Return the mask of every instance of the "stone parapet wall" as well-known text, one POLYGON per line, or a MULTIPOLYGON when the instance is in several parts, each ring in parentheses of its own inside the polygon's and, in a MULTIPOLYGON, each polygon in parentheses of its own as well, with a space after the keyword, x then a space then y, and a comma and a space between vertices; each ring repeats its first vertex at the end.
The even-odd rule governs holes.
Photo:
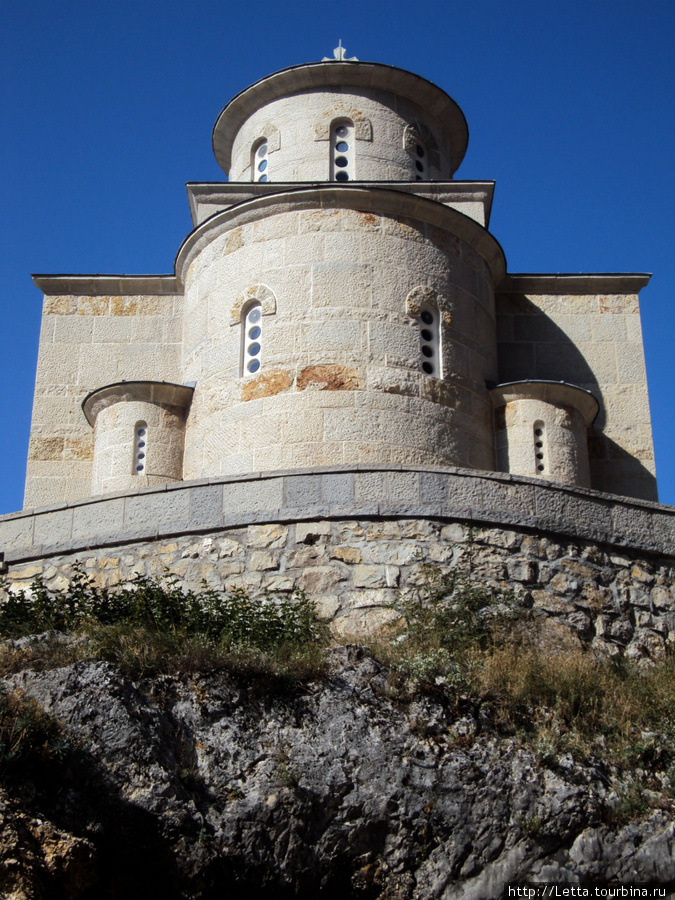
POLYGON ((675 508, 525 477, 447 467, 362 466, 358 465, 281 471, 162 485, 122 494, 104 496, 0 516, 0 551, 10 563, 93 548, 263 523, 374 517, 420 517, 464 520, 477 526, 490 525, 528 528, 539 532, 675 557, 675 508))
POLYGON ((27 586, 39 574, 52 589, 65 587, 77 561, 101 584, 116 585, 137 573, 158 576, 171 571, 194 589, 202 583, 255 592, 305 590, 341 635, 358 634, 391 619, 398 592, 419 583, 423 561, 526 594, 539 618, 555 620, 566 635, 577 635, 608 652, 624 649, 632 655, 658 656, 675 630, 675 592, 672 585, 675 562, 675 509, 531 479, 468 470, 379 467, 345 467, 312 472, 292 471, 243 478, 172 485, 0 517, 0 552, 4 553, 10 583, 27 586))

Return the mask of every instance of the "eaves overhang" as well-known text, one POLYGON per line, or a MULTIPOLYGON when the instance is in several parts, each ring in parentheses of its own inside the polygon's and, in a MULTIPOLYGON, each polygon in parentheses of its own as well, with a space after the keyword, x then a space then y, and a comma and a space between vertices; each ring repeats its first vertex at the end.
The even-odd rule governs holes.
POLYGON ((103 296, 182 295, 182 287, 174 275, 126 275, 92 274, 77 275, 73 274, 33 274, 32 278, 36 286, 47 296, 103 296))
MULTIPOLYGON (((336 183, 313 182, 188 182, 186 186, 193 225, 199 225, 213 214, 241 202, 276 193, 302 188, 322 188, 336 183)), ((451 206, 455 204, 476 204, 482 212, 482 221, 476 216, 471 216, 488 228, 491 213, 495 186, 495 181, 435 181, 431 182, 353 181, 350 185, 364 189, 381 188, 405 192, 451 206)))
POLYGON ((652 274, 642 273, 537 274, 513 274, 509 273, 498 288, 498 293, 528 293, 538 295, 557 295, 574 294, 579 295, 614 294, 636 294, 648 284, 652 274))
POLYGON ((178 384, 170 382, 145 381, 127 381, 117 382, 97 389, 89 393, 82 402, 81 407, 88 422, 93 428, 100 411, 118 402, 129 402, 138 401, 175 406, 181 409, 187 409, 191 403, 194 390, 193 385, 178 384))
POLYGON ((529 379, 525 380, 501 383, 489 389, 495 407, 516 401, 531 399, 556 404, 573 406, 582 414, 585 426, 590 427, 599 412, 599 403, 592 392, 577 385, 568 382, 539 379, 529 379))

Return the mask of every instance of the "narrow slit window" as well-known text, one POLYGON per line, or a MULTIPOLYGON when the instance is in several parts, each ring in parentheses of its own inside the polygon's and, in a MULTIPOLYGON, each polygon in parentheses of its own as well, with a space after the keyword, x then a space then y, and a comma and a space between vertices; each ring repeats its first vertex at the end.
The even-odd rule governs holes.
POLYGON ((269 170, 268 143, 266 138, 254 144, 251 160, 251 169, 252 181, 257 182, 267 182, 269 179, 269 170))
POLYGON ((535 472, 538 476, 547 473, 547 458, 545 438, 545 426, 543 421, 539 420, 534 423, 533 430, 533 444, 535 472))
POLYGON ((412 156, 414 161, 415 173, 415 177, 416 181, 429 181, 429 155, 426 146, 421 140, 415 142, 412 152, 412 156))
POLYGON ((134 431, 134 444, 133 467, 132 471, 134 475, 143 475, 146 473, 147 459, 147 438, 148 430, 146 422, 142 421, 136 423, 134 431))
POLYGON ((419 329, 421 364, 422 371, 426 374, 437 378, 441 378, 439 313, 435 306, 427 305, 421 309, 419 319, 419 329))
POLYGON ((242 376, 254 375, 260 370, 261 364, 262 340, 262 311, 260 303, 256 303, 248 308, 243 318, 242 327, 242 376))
POLYGON ((336 181, 349 181, 354 180, 354 124, 347 120, 334 123, 331 128, 331 138, 330 142, 331 154, 331 166, 330 179, 336 181))

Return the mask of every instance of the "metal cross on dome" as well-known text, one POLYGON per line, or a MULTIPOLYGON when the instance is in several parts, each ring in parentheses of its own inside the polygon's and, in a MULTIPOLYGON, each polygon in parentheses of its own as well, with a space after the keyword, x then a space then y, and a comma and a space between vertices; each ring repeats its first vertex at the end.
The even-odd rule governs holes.
POLYGON ((357 57, 346 58, 346 50, 342 46, 341 40, 340 38, 338 47, 334 49, 333 54, 333 60, 328 57, 324 57, 322 61, 358 61, 357 57))

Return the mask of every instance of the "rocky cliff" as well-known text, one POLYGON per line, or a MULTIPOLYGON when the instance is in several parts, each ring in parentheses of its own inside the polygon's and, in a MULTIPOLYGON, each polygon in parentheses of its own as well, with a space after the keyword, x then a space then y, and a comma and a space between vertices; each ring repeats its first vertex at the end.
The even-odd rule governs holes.
POLYGON ((44 672, 24 671, 4 679, 8 687, 21 689, 61 722, 76 742, 64 761, 26 780, 12 779, 1 797, 0 890, 5 898, 178 898, 353 897, 386 900, 484 900, 501 897, 507 881, 539 880, 572 883, 614 879, 626 882, 675 883, 674 817, 664 796, 651 795, 651 808, 631 822, 612 820, 617 798, 603 762, 577 762, 568 754, 544 761, 515 736, 498 735, 479 706, 432 692, 406 699, 392 695, 385 668, 361 648, 350 645, 330 651, 327 678, 291 691, 224 673, 130 679, 109 663, 84 661, 44 672))

